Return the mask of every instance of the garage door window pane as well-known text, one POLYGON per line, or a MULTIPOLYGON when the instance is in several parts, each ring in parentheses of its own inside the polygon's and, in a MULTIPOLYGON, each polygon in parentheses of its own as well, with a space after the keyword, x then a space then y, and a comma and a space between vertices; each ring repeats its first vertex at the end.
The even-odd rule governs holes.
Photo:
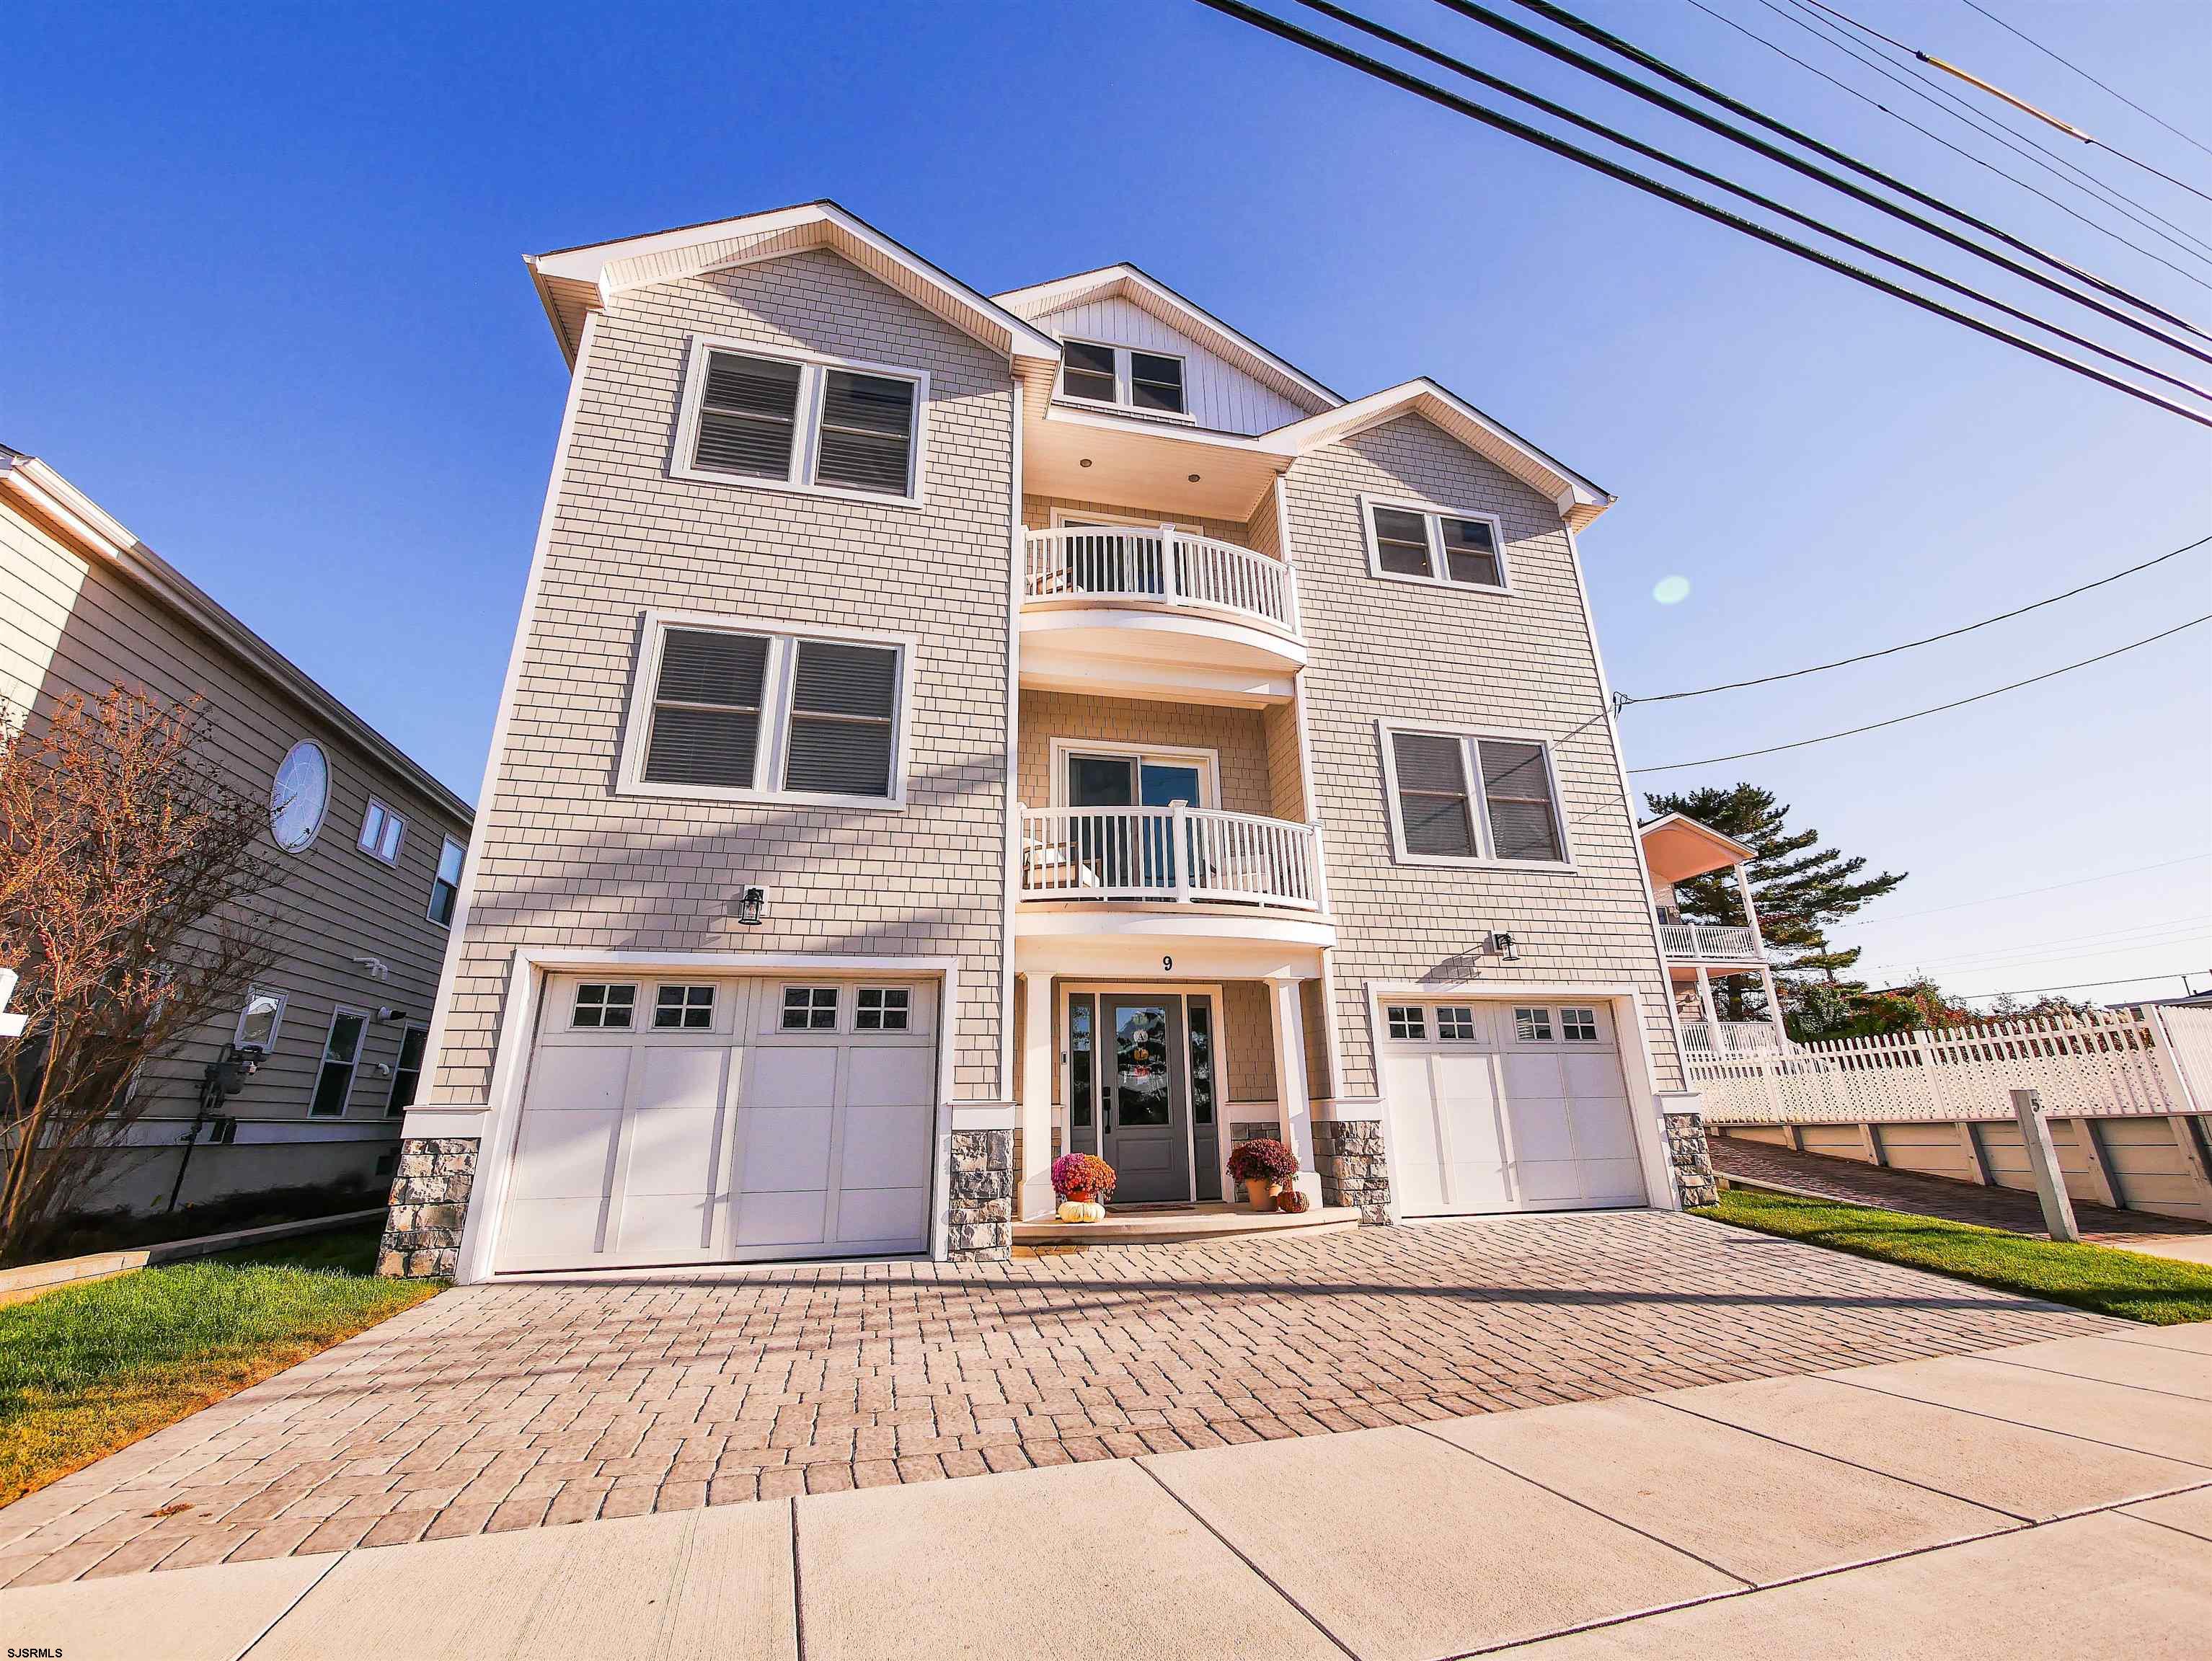
POLYGON ((709 985, 663 985, 657 989, 653 1026, 657 1029, 706 1029, 711 1026, 715 988, 709 985))
POLYGON ((911 994, 907 988, 861 988, 858 994, 855 1026, 857 1030, 900 1032, 908 1031, 911 994))
POLYGON ((1392 735, 1393 755, 1398 791, 1400 813, 1407 852, 1416 855, 1470 858, 1477 852, 1463 763, 1463 742, 1441 735, 1401 732, 1392 735))
POLYGON ((1389 1006, 1386 1010, 1389 1036, 1394 1039, 1423 1040, 1426 1037, 1425 1011, 1418 1006, 1389 1006))
POLYGON ((1478 745, 1491 832, 1498 859, 1555 861, 1564 858, 1544 751, 1540 744, 1484 739, 1478 745))
POLYGON ((1599 1037, 1595 1009, 1587 1008, 1565 1008, 1560 1010, 1561 1034, 1565 1042, 1596 1042, 1599 1037))
POLYGON ((834 1030, 836 1025, 838 992, 836 987, 792 986, 784 988, 781 1022, 784 1030, 834 1030))
POLYGON ((1520 1042, 1553 1042, 1553 1029, 1550 1012, 1547 1009, 1517 1008, 1515 1012, 1516 1037, 1520 1042))
POLYGON ((633 1023, 636 990, 635 984, 584 983, 578 986, 572 1014, 572 1026, 580 1029, 629 1029, 633 1023))
POLYGON ((1437 1009, 1438 1034, 1441 1039, 1457 1040, 1474 1040, 1476 1037, 1474 1009, 1468 1006, 1443 1006, 1437 1009))

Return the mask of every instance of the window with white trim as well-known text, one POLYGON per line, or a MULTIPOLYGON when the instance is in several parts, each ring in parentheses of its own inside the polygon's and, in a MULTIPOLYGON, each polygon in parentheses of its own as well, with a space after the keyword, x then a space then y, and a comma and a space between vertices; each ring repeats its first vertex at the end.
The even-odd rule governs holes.
POLYGON ((466 852, 465 845, 450 837, 443 838, 427 914, 429 919, 443 926, 450 926, 454 915, 466 852))
POLYGON ((1470 1006, 1439 1006, 1437 1010, 1439 1037, 1445 1040, 1468 1041, 1475 1040, 1477 1036, 1474 1009, 1470 1006))
POLYGON ((1399 859, 1407 863, 1568 863, 1548 746, 1541 741, 1397 727, 1386 724, 1382 730, 1392 828, 1399 859))
POLYGON ((396 865, 404 831, 404 821, 375 797, 369 797, 357 840, 359 850, 388 865, 396 865))
POLYGON ((572 1009, 571 1026, 575 1028, 628 1030, 633 1027, 637 991, 635 984, 586 982, 577 985, 572 1009))
POLYGON ((1516 1008, 1515 1014, 1516 1040, 1521 1042, 1550 1042, 1553 1040, 1550 1009, 1543 1008, 1516 1008))
POLYGON ((857 993, 855 1029, 859 1031, 885 1031, 903 1032, 909 1028, 911 991, 905 988, 861 987, 857 993))
POLYGON ((1420 1006, 1387 1006, 1386 1015, 1389 1034, 1392 1039, 1420 1040, 1426 1038, 1425 1013, 1420 1006))
POLYGON ((1378 578, 1498 591, 1507 588, 1501 522, 1495 516, 1432 508, 1415 503, 1361 499, 1371 573, 1378 578))
POLYGON ((751 348, 696 343, 685 386, 675 471, 685 477, 914 501, 920 496, 921 415, 928 377, 922 372, 889 366, 778 355, 751 348))
POLYGON ((1185 360, 1179 355, 1103 343, 1070 340, 1063 343, 1060 396, 1071 400, 1120 406, 1150 414, 1188 415, 1185 360))
POLYGON ((662 620, 652 617, 623 767, 624 788, 639 793, 899 803, 903 793, 900 744, 905 643, 775 633, 708 620, 662 620))
POLYGON ((657 987, 653 1027, 659 1030, 701 1030, 711 1028, 715 992, 713 983, 699 984, 661 985, 657 987))
POLYGON ((1559 1010, 1561 1034, 1563 1041, 1570 1043, 1594 1043, 1600 1040, 1595 1011, 1593 1008, 1565 1007, 1559 1010))
POLYGON ((781 1023, 783 1030, 835 1030, 837 1018, 838 989, 834 986, 787 986, 782 990, 781 1023))
POLYGON ((368 1019, 365 1013, 340 1008, 335 1011, 328 1031, 309 1115, 315 1118, 343 1116, 362 1050, 368 1019))

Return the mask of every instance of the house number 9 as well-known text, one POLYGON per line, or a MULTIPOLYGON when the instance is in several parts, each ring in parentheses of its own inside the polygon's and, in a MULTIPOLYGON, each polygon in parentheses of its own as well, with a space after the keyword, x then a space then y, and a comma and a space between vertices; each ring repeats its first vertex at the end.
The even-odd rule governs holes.
POLYGON ((1171 955, 1164 955, 1162 961, 1163 973, 1171 973, 1173 969, 1173 959, 1171 955))

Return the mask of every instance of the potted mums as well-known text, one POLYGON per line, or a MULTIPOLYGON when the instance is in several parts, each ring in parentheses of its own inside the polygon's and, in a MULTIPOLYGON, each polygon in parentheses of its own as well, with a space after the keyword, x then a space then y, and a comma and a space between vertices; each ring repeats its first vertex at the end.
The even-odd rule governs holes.
POLYGON ((1050 1173, 1054 1191, 1060 1200, 1059 1216, 1064 1222, 1097 1222, 1103 1219, 1103 1201, 1111 1195, 1117 1179, 1113 1167, 1102 1160, 1089 1155, 1070 1154, 1054 1161, 1050 1173))
POLYGON ((1227 1165, 1231 1177, 1244 1185, 1249 1202, 1256 1212, 1274 1209, 1277 1196, 1301 1168, 1297 1159, 1280 1140, 1261 1138, 1238 1144, 1231 1153, 1227 1165))

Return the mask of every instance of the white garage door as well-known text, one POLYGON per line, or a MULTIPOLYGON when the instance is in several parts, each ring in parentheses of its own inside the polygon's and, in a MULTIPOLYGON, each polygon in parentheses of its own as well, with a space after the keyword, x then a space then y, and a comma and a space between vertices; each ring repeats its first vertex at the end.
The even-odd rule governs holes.
POLYGON ((550 980, 520 1120, 493 1266, 501 1271, 925 1252, 929 1242, 935 1111, 936 987, 930 981, 722 979, 696 974, 560 977, 550 980))
POLYGON ((1644 1204, 1647 1197, 1616 1034, 1607 1005, 1474 1003, 1385 1003, 1382 1073, 1390 1117, 1390 1174, 1403 1215, 1432 1215, 1644 1204))

